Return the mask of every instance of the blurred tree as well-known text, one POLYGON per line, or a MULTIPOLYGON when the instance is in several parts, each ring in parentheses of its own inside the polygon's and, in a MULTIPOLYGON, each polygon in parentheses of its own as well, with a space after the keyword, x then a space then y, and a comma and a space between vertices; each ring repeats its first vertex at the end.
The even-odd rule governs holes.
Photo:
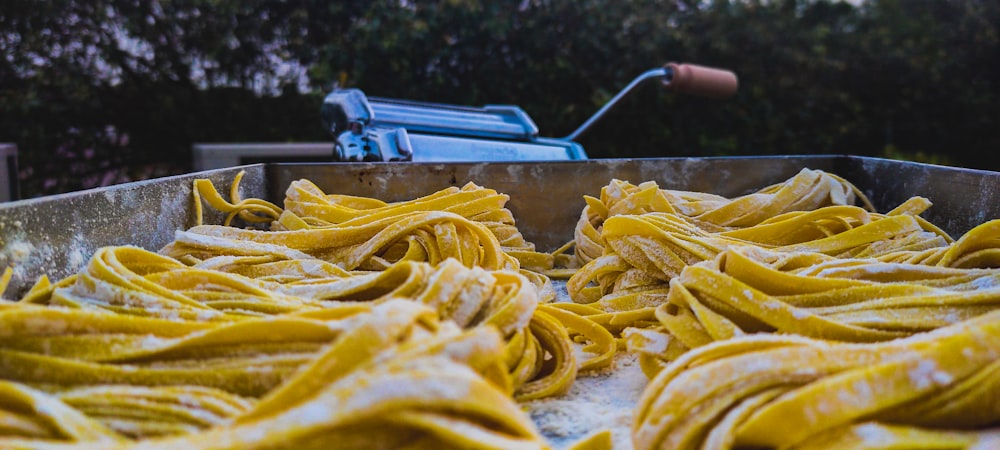
POLYGON ((301 121, 287 120, 289 111, 297 117, 312 117, 318 127, 318 113, 298 91, 285 86, 306 82, 305 74, 286 48, 302 36, 292 24, 296 10, 280 2, 247 2, 215 0, 164 2, 137 0, 55 0, 42 2, 11 0, 0 5, 0 40, 3 44, 0 65, 0 140, 15 142, 21 151, 23 193, 29 196, 91 187, 187 171, 191 144, 195 139, 280 140, 321 135, 301 121))

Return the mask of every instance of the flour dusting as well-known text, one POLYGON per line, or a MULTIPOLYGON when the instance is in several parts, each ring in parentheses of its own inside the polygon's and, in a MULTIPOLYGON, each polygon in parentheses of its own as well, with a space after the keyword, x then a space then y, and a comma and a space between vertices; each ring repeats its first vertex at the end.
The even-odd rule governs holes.
MULTIPOLYGON (((616 355, 612 369, 596 372, 579 374, 569 391, 564 395, 527 402, 522 404, 541 433, 555 449, 564 449, 601 429, 608 429, 612 432, 613 448, 627 450, 632 448, 630 427, 634 408, 648 381, 639 364, 636 355, 620 350, 616 355)), ((553 285, 557 293, 557 301, 570 301, 565 288, 565 282, 554 281, 553 285)))

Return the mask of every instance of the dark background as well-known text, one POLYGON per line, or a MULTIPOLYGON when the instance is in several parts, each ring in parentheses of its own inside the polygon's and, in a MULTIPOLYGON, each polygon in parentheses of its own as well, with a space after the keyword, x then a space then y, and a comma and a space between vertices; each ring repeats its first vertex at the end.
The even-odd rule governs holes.
POLYGON ((358 87, 369 95, 477 106, 490 103, 515 104, 528 111, 546 137, 567 135, 637 75, 670 60, 730 68, 740 76, 740 92, 728 100, 681 97, 662 92, 651 84, 629 99, 580 140, 591 158, 835 153, 877 156, 996 170, 995 154, 1000 146, 1000 2, 993 0, 870 0, 857 4, 811 0, 723 1, 647 0, 385 1, 67 0, 6 0, 0 4, 0 140, 19 146, 21 196, 31 197, 191 171, 191 144, 198 142, 280 142, 331 141, 318 118, 323 96, 335 87, 358 87))

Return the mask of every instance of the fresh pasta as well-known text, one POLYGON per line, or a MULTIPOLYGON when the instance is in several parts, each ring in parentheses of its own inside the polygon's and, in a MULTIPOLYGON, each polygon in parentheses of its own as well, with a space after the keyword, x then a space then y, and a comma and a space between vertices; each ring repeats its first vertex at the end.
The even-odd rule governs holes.
POLYGON ((875 211, 870 202, 855 186, 838 176, 818 170, 803 169, 795 176, 783 182, 763 188, 754 193, 732 199, 705 193, 661 189, 653 182, 646 182, 636 185, 620 180, 612 180, 610 184, 601 190, 600 198, 585 196, 586 204, 575 230, 575 255, 581 265, 602 255, 604 247, 600 231, 607 219, 619 215, 637 215, 658 212, 681 217, 708 231, 715 231, 752 226, 787 212, 812 210, 826 206, 851 205, 860 200, 868 211, 875 211))
MULTIPOLYGON (((896 448, 926 444, 963 448, 1000 442, 996 347, 1000 325, 1000 221, 985 222, 956 240, 919 216, 932 204, 917 196, 880 214, 857 188, 836 175, 806 168, 792 178, 737 198, 659 188, 656 183, 615 180, 586 202, 570 243, 549 253, 539 251, 519 233, 505 195, 472 183, 401 202, 327 193, 306 179, 290 183, 282 205, 239 195, 240 172, 224 197, 209 180, 194 181, 197 222, 157 252, 130 246, 100 247, 78 273, 54 282, 43 276, 18 302, 0 301, 0 448, 327 448, 332 441, 346 448, 552 448, 522 409, 524 402, 563 396, 580 377, 616 370, 615 359, 622 349, 634 354, 650 381, 634 411, 630 438, 636 448, 896 448), (221 225, 202 224, 205 204, 226 215, 221 225), (569 301, 557 301, 552 279, 565 279, 569 301)), ((611 448, 608 430, 594 430, 570 449, 611 448)), ((0 293, 10 281, 10 268, 0 276, 0 293)))
POLYGON ((844 445, 866 448, 923 448, 930 442, 943 442, 947 448, 966 448, 996 440, 997 431, 988 429, 1000 419, 995 399, 998 391, 997 331, 1000 326, 1000 310, 964 322, 907 338, 871 344, 847 344, 794 336, 760 334, 721 341, 691 351, 657 374, 651 381, 637 407, 633 427, 633 441, 637 449, 664 448, 840 448, 844 445))
MULTIPOLYGON (((135 443, 126 437, 142 437, 142 448, 268 448, 276 445, 308 448, 327 442, 346 443, 347 447, 394 448, 405 442, 428 446, 492 448, 545 448, 544 442, 510 397, 512 387, 505 368, 503 339, 493 326, 478 327, 464 332, 449 322, 438 322, 435 311, 413 301, 395 300, 366 308, 334 309, 299 317, 245 321, 171 339, 159 339, 143 334, 143 341, 98 362, 67 362, 73 355, 28 355, 27 349, 3 350, 2 369, 8 379, 19 371, 25 378, 0 382, 4 418, 11 417, 0 440, 2 447, 60 448, 66 443, 78 448, 129 448, 135 443), (262 358, 270 346, 271 353, 303 355, 299 358, 262 358), (372 429, 380 429, 381 440, 372 440, 372 429), (250 353, 245 346, 259 346, 250 353)), ((20 324, 22 340, 38 335, 52 339, 116 337, 110 331, 128 331, 128 322, 138 318, 105 313, 88 313, 102 318, 91 320, 80 310, 60 311, 75 316, 20 324), (79 334, 57 330, 55 323, 72 324, 79 334)), ((30 306, 5 308, 4 313, 36 312, 50 308, 30 306)), ((65 350, 90 346, 75 345, 65 350)))
POLYGON ((869 342, 889 340, 935 329, 973 318, 1000 308, 1000 269, 961 269, 882 262, 875 260, 829 258, 812 254, 788 254, 745 247, 727 250, 712 261, 687 267, 670 285, 665 301, 654 309, 659 328, 639 332, 631 350, 667 361, 690 349, 715 341, 762 332, 774 332, 849 342, 869 342), (657 340, 650 333, 666 334, 657 340))

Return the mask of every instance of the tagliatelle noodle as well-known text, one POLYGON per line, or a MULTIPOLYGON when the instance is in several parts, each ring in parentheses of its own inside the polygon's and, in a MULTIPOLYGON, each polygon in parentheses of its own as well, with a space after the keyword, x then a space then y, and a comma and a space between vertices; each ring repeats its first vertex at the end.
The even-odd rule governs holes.
POLYGON ((327 194, 309 180, 298 180, 291 183, 286 191, 284 215, 276 222, 276 229, 320 228, 338 225, 347 226, 418 212, 442 211, 453 213, 486 226, 496 237, 505 252, 518 260, 521 268, 549 274, 564 273, 556 269, 557 264, 565 266, 569 259, 561 257, 561 252, 548 253, 536 252, 534 244, 526 241, 516 227, 512 214, 505 206, 509 196, 468 182, 463 188, 451 187, 417 199, 393 203, 387 203, 367 198, 327 194))
MULTIPOLYGON (((4 338, 0 350, 0 369, 7 380, 14 380, 44 388, 48 385, 64 387, 123 384, 140 386, 195 385, 215 388, 243 396, 258 396, 275 386, 302 364, 309 361, 322 345, 337 338, 338 332, 330 327, 329 321, 282 316, 224 324, 192 322, 119 315, 113 313, 23 305, 0 310, 0 320, 12 333, 4 338)), ((347 312, 355 314, 371 308, 350 307, 347 312)))
POLYGON ((249 223, 260 223, 269 222, 278 218, 282 210, 272 203, 257 198, 241 199, 239 192, 239 186, 245 172, 240 170, 235 177, 231 185, 230 194, 230 201, 224 200, 209 179, 197 179, 193 182, 192 191, 197 225, 201 225, 203 221, 202 200, 214 208, 227 214, 223 225, 229 225, 236 216, 249 223))
MULTIPOLYGON (((450 258, 434 268, 424 263, 402 261, 381 272, 363 273, 340 277, 315 278, 285 283, 252 279, 240 275, 184 265, 172 259, 134 247, 106 247, 97 251, 85 270, 68 285, 53 289, 46 300, 37 295, 34 302, 82 308, 99 308, 121 314, 193 321, 232 321, 279 314, 302 313, 329 308, 358 308, 359 302, 379 302, 402 297, 430 306, 444 319, 451 320, 464 327, 489 325, 496 327, 507 337, 513 336, 516 331, 527 328, 539 299, 535 287, 515 272, 489 271, 476 267, 468 268, 450 258)), ((517 387, 531 380, 554 379, 560 391, 568 388, 568 383, 560 381, 568 376, 571 383, 576 368, 562 367, 542 375, 542 365, 532 365, 532 370, 523 372, 517 387)), ((540 362, 551 352, 561 352, 554 357, 569 359, 575 366, 575 356, 562 345, 551 345, 536 355, 540 362)), ((283 265, 295 274, 303 273, 303 267, 319 261, 303 260, 283 265)), ((246 258, 219 257, 204 261, 214 266, 224 260, 232 265, 246 258)), ((606 355, 608 342, 602 340, 594 350, 606 355)), ((594 331, 579 323, 579 318, 573 325, 594 336, 594 331)), ((98 348, 121 353, 121 347, 109 345, 98 348)), ((45 339, 44 346, 62 348, 52 339, 45 339)), ((530 333, 525 339, 537 346, 537 338, 530 333)), ((90 367, 92 373, 104 373, 106 368, 90 367)))
POLYGON ((776 332, 850 342, 887 340, 935 329, 982 315, 1000 308, 1000 269, 959 269, 880 262, 876 260, 859 260, 827 258, 799 268, 791 255, 750 247, 728 249, 713 261, 688 267, 671 284, 667 300, 655 309, 661 328, 648 331, 632 340, 630 350, 645 355, 648 370, 651 357, 669 361, 685 351, 711 342, 759 332, 776 332), (669 352, 661 342, 670 341, 669 352), (652 335, 658 332, 666 334, 661 338, 652 335))
POLYGON ((854 186, 838 176, 820 170, 802 169, 799 173, 784 182, 763 188, 754 193, 731 199, 707 193, 660 189, 654 182, 645 182, 637 186, 621 180, 614 180, 601 190, 600 198, 585 196, 586 204, 576 227, 574 239, 576 246, 575 253, 580 266, 602 255, 605 246, 600 234, 605 220, 616 215, 633 215, 658 212, 682 216, 701 229, 710 232, 724 231, 731 228, 752 226, 778 215, 793 211, 807 211, 826 206, 853 205, 857 199, 870 211, 875 211, 869 200, 854 186))
POLYGON ((605 221, 602 235, 608 246, 606 254, 586 264, 569 279, 567 287, 573 300, 582 303, 604 302, 606 310, 620 310, 630 303, 638 305, 636 297, 644 292, 666 289, 668 280, 675 278, 689 265, 712 259, 725 249, 736 246, 757 246, 785 252, 816 252, 834 256, 884 245, 886 241, 916 235, 929 235, 911 215, 876 216, 854 206, 829 206, 810 212, 790 213, 753 227, 727 232, 713 233, 705 232, 678 215, 662 213, 614 216, 605 221), (616 301, 616 306, 610 305, 614 294, 630 296, 616 301))
POLYGON ((7 267, 0 276, 0 301, 2 301, 2 297, 4 292, 6 292, 13 275, 13 267, 7 267))
MULTIPOLYGON (((203 419, 209 410, 228 415, 225 423, 190 433, 161 438, 148 438, 135 442, 143 448, 263 448, 278 445, 305 448, 337 442, 352 447, 395 447, 405 442, 429 446, 480 448, 547 448, 533 426, 509 397, 510 384, 503 358, 504 343, 490 325, 463 332, 449 322, 438 322, 432 309, 410 301, 398 300, 376 305, 323 326, 335 339, 322 347, 296 374, 258 401, 214 395, 202 388, 176 387, 182 391, 202 394, 204 410, 186 417, 203 419), (380 429, 373 437, 368 431, 380 429)), ((3 382, 1 386, 32 395, 46 407, 14 407, 13 412, 23 417, 24 431, 48 417, 66 430, 76 427, 79 431, 43 437, 22 433, 0 435, 0 447, 58 448, 71 443, 76 448, 131 448, 134 443, 125 441, 98 422, 65 405, 77 404, 95 411, 111 412, 112 424, 133 430, 166 431, 184 420, 162 420, 167 412, 179 412, 178 407, 198 408, 194 402, 162 390, 115 386, 97 386, 46 394, 17 383, 3 382), (115 415, 113 405, 130 404, 128 399, 112 400, 113 393, 158 398, 164 402, 135 402, 135 410, 115 415), (121 416, 148 419, 131 429, 121 416), (178 399, 183 405, 170 403, 178 399)), ((244 331, 230 339, 266 337, 284 342, 286 337, 244 331)), ((253 319, 236 324, 211 325, 221 327, 268 325, 267 320, 253 319)), ((85 320, 72 322, 81 332, 93 329, 85 320)), ((34 326, 39 333, 53 332, 52 323, 34 326)), ((127 328, 119 321, 103 321, 105 327, 127 328)), ((287 332, 310 333, 301 326, 286 328, 287 332)), ((24 309, 51 309, 32 305, 17 305, 24 309)), ((331 311, 325 310, 306 313, 314 317, 331 311)), ((5 402, 0 411, 7 412, 12 402, 5 402)), ((241 367, 247 374, 255 374, 253 368, 241 367)), ((161 319, 130 318, 147 322, 161 319)), ((85 312, 69 310, 62 313, 80 314, 85 312)), ((110 313, 96 313, 101 316, 118 316, 110 313)))
MULTIPOLYGON (((529 271, 523 268, 519 271, 540 289, 540 302, 550 302, 556 295, 546 274, 557 276, 566 273, 552 267, 555 261, 567 261, 562 255, 568 246, 548 254, 535 252, 532 244, 525 242, 514 226, 513 217, 504 206, 508 197, 470 183, 461 189, 449 188, 415 200, 389 204, 366 198, 326 194, 306 179, 291 183, 286 193, 286 208, 272 225, 273 230, 303 231, 347 227, 379 220, 397 220, 401 215, 440 211, 455 213, 484 224, 499 238, 504 253, 517 257, 519 264, 531 259, 539 263, 528 265, 529 271)), ((275 242, 245 244, 244 239, 220 239, 216 237, 198 237, 178 235, 178 239, 161 251, 183 260, 194 261, 195 267, 208 264, 212 267, 228 270, 238 265, 224 258, 237 258, 247 264, 237 264, 244 269, 266 262, 270 264, 283 258, 300 259, 304 255, 291 253, 302 249, 276 250, 275 242), (216 256, 204 250, 213 246, 228 254, 238 249, 241 256, 216 256), (192 251, 188 241, 197 241, 200 249, 192 251)), ((362 268, 391 271, 390 261, 425 260, 435 265, 447 256, 446 251, 432 241, 443 239, 418 230, 417 238, 411 238, 406 246, 395 245, 378 258, 379 266, 362 268), (421 245, 412 245, 416 239, 421 245)), ((597 336, 600 342, 586 348, 602 355, 580 365, 583 370, 607 366, 615 350, 610 350, 605 336, 586 324, 587 318, 566 313, 561 316, 589 333, 575 335, 584 340, 597 336)), ((557 380, 573 374, 561 366, 547 378, 557 380)), ((443 241, 467 244, 470 240, 457 236, 443 241)), ((557 345, 541 352, 554 351, 563 352, 565 345, 557 345)), ((317 299, 316 294, 298 290, 297 294, 317 299)), ((557 383, 561 392, 568 388, 567 383, 557 383)), ((541 333, 546 327, 538 324, 534 329, 541 333)), ((528 338, 538 346, 537 336, 528 338)), ((298 279, 299 275, 294 273, 288 280, 298 279)), ((534 364, 536 374, 542 368, 534 364)), ((274 279, 274 271, 267 273, 274 279)))
MULTIPOLYGON (((686 353, 652 379, 636 409, 632 438, 636 448, 702 448, 707 437, 727 436, 732 447, 777 448, 808 447, 813 438, 836 439, 837 429, 873 422, 897 425, 896 438, 906 442, 901 430, 910 429, 912 437, 921 437, 920 428, 935 427, 942 438, 948 437, 949 425, 960 423, 967 427, 986 427, 1000 419, 1000 410, 982 407, 1000 392, 1000 385, 989 375, 996 372, 1000 327, 1000 312, 995 311, 970 320, 907 338, 872 344, 835 343, 794 336, 762 335, 739 337, 707 345, 686 353), (928 418, 929 409, 918 407, 929 403, 953 405, 928 418), (716 426, 722 426, 725 432, 713 434, 716 426)), ((972 440, 996 435, 988 429, 970 433, 972 440)), ((924 435, 933 438, 935 431, 924 435)))
MULTIPOLYGON (((618 294, 634 297, 642 291, 661 289, 687 265, 710 259, 725 249, 734 246, 756 246, 784 252, 814 252, 841 258, 867 257, 888 261, 898 260, 901 253, 913 253, 920 249, 936 249, 939 255, 969 247, 965 242, 988 233, 977 229, 967 233, 961 246, 934 226, 912 214, 921 212, 929 205, 924 198, 914 197, 888 215, 873 214, 853 206, 831 206, 812 211, 786 213, 751 227, 715 233, 706 232, 679 215, 662 213, 614 216, 605 222, 602 235, 609 248, 604 255, 584 265, 569 281, 568 286, 572 299, 584 303, 591 303, 618 294)), ((989 255, 989 246, 976 255, 989 255)))
MULTIPOLYGON (((284 210, 258 199, 240 200, 237 176, 227 202, 205 179, 195 184, 196 199, 250 223, 272 222, 272 231, 203 226, 182 233, 157 256, 131 247, 101 249, 82 272, 53 284, 42 277, 19 304, 0 304, 0 322, 14 324, 18 317, 43 317, 40 323, 13 325, 9 337, 0 339, 0 373, 10 373, 15 387, 85 414, 79 426, 110 439, 137 437, 150 447, 207 446, 206 438, 234 448, 292 443, 304 449, 336 442, 370 445, 373 431, 386 446, 546 447, 531 427, 498 420, 481 403, 491 396, 529 400, 565 393, 579 372, 609 368, 621 335, 648 375, 657 379, 694 354, 726 342, 749 341, 703 359, 801 344, 792 334, 844 341, 909 341, 900 338, 991 313, 999 278, 986 269, 997 260, 997 227, 987 224, 955 241, 918 215, 931 204, 916 196, 884 216, 849 205, 862 195, 841 178, 807 169, 791 180, 736 199, 613 181, 600 200, 590 198, 577 229, 576 258, 588 261, 567 286, 577 303, 547 303, 555 296, 547 276, 567 276, 575 270, 563 248, 549 254, 539 253, 516 232, 504 195, 470 184, 409 202, 389 203, 358 197, 328 195, 306 181, 290 187, 284 210), (409 395, 395 406, 351 409, 356 389, 342 384, 376 372, 382 391, 393 385, 437 395, 463 383, 433 384, 431 365, 451 373, 469 371, 493 390, 438 410, 409 395), (367 321, 372 312, 399 303, 399 296, 430 310, 367 321), (574 339, 594 356, 577 362, 569 344, 574 339), (344 413, 325 409, 333 398, 345 402, 344 413), (754 340, 759 332, 786 333, 771 340, 754 340), (275 330, 278 337, 244 339, 275 330), (425 364, 424 355, 451 355, 425 364)), ((990 432, 955 433, 946 427, 971 423, 967 411, 990 407, 997 363, 979 369, 941 394, 885 410, 881 420, 909 425, 864 424, 905 443, 921 437, 949 442, 987 440, 990 432)), ((786 397, 793 389, 783 384, 740 397, 718 398, 683 421, 679 449, 702 438, 710 446, 762 445, 757 430, 773 428, 786 397), (710 416, 720 419, 710 427, 695 424, 710 416)), ((42 416, 24 407, 0 412, 12 433, 0 426, 0 444, 62 447, 42 416)), ((817 438, 779 446, 849 442, 846 431, 862 426, 849 421, 809 434, 817 438)), ((608 437, 599 433, 577 444, 600 446, 608 437)), ((926 378, 937 384, 948 377, 933 371, 926 378)), ((900 370, 893 365, 877 373, 881 376, 900 370)), ((923 343, 905 351, 925 351, 923 343)))
MULTIPOLYGON (((505 207, 508 196, 469 183, 462 188, 451 187, 414 200, 389 204, 375 199, 351 196, 326 194, 308 180, 299 180, 291 183, 286 192, 286 211, 278 210, 277 218, 272 224, 272 230, 299 231, 336 227, 347 228, 379 221, 389 224, 410 214, 441 212, 454 213, 485 226, 497 238, 495 245, 500 247, 505 255, 501 264, 505 267, 520 267, 520 272, 541 289, 543 302, 551 301, 555 296, 549 277, 568 278, 575 269, 568 267, 569 257, 564 254, 569 248, 569 244, 551 253, 536 252, 533 244, 526 241, 514 225, 513 215, 505 207)), ((384 246, 366 261, 352 260, 346 263, 338 259, 331 261, 349 269, 383 270, 396 260, 426 261, 435 264, 449 257, 454 257, 469 265, 479 265, 494 269, 490 259, 478 262, 483 252, 476 249, 475 240, 483 236, 470 237, 461 226, 435 224, 432 228, 412 230, 410 236, 379 235, 366 244, 384 246)), ((283 245, 253 242, 223 237, 210 237, 185 234, 162 251, 190 264, 199 264, 201 260, 221 254, 204 251, 205 247, 214 247, 226 255, 282 259, 306 259, 317 256, 313 250, 311 256, 283 245)), ((207 197, 220 197, 209 180, 199 180, 198 191, 210 191, 207 197)), ((242 202, 233 187, 233 203, 242 202)))
POLYGON ((284 231, 267 231, 208 225, 197 226, 185 231, 178 231, 174 242, 160 250, 163 254, 175 257, 187 255, 202 260, 216 256, 236 255, 279 256, 285 259, 320 259, 337 265, 346 270, 383 270, 397 260, 416 260, 436 264, 450 257, 457 259, 467 266, 478 266, 492 270, 517 267, 517 261, 505 253, 493 234, 484 226, 453 213, 436 211, 409 213, 362 224, 284 231), (217 249, 239 249, 235 252, 220 253, 217 249))
POLYGON ((55 396, 62 402, 128 437, 139 438, 195 433, 213 426, 227 425, 229 419, 247 411, 253 403, 249 399, 230 394, 222 390, 196 386, 155 386, 102 385, 77 388, 56 392, 55 396))
POLYGON ((892 262, 960 268, 977 268, 1000 267, 1000 220, 991 220, 975 227, 967 232, 956 241, 945 246, 939 246, 924 248, 906 248, 891 252, 878 255, 878 259, 887 262, 892 262))
POLYGON ((72 307, 97 307, 123 314, 153 316, 191 320, 237 320, 243 317, 287 313, 307 307, 319 307, 318 303, 310 299, 288 295, 268 289, 265 284, 248 278, 210 270, 188 267, 174 259, 135 247, 121 246, 102 248, 96 251, 83 271, 77 275, 71 284, 53 289, 46 303, 72 307))
POLYGON ((795 450, 834 450, 848 448, 892 449, 896 448, 941 448, 990 449, 1000 447, 1000 428, 977 430, 952 429, 946 430, 934 429, 869 422, 841 427, 812 436, 808 441, 789 447, 795 450))
MULTIPOLYGON (((47 307, 18 303, 8 305, 0 311, 3 335, 0 339, 0 371, 6 379, 28 384, 51 392, 55 397, 49 398, 40 393, 32 394, 51 404, 64 404, 125 435, 139 437, 190 431, 216 424, 247 407, 246 401, 234 395, 258 395, 275 386, 339 334, 328 322, 283 318, 227 324, 189 322, 132 316, 96 311, 47 307)), ((14 382, 21 391, 36 392, 14 382)), ((0 446, 6 446, 5 438, 0 436, 0 446)), ((360 308, 349 308, 351 314, 359 312, 360 308)))

